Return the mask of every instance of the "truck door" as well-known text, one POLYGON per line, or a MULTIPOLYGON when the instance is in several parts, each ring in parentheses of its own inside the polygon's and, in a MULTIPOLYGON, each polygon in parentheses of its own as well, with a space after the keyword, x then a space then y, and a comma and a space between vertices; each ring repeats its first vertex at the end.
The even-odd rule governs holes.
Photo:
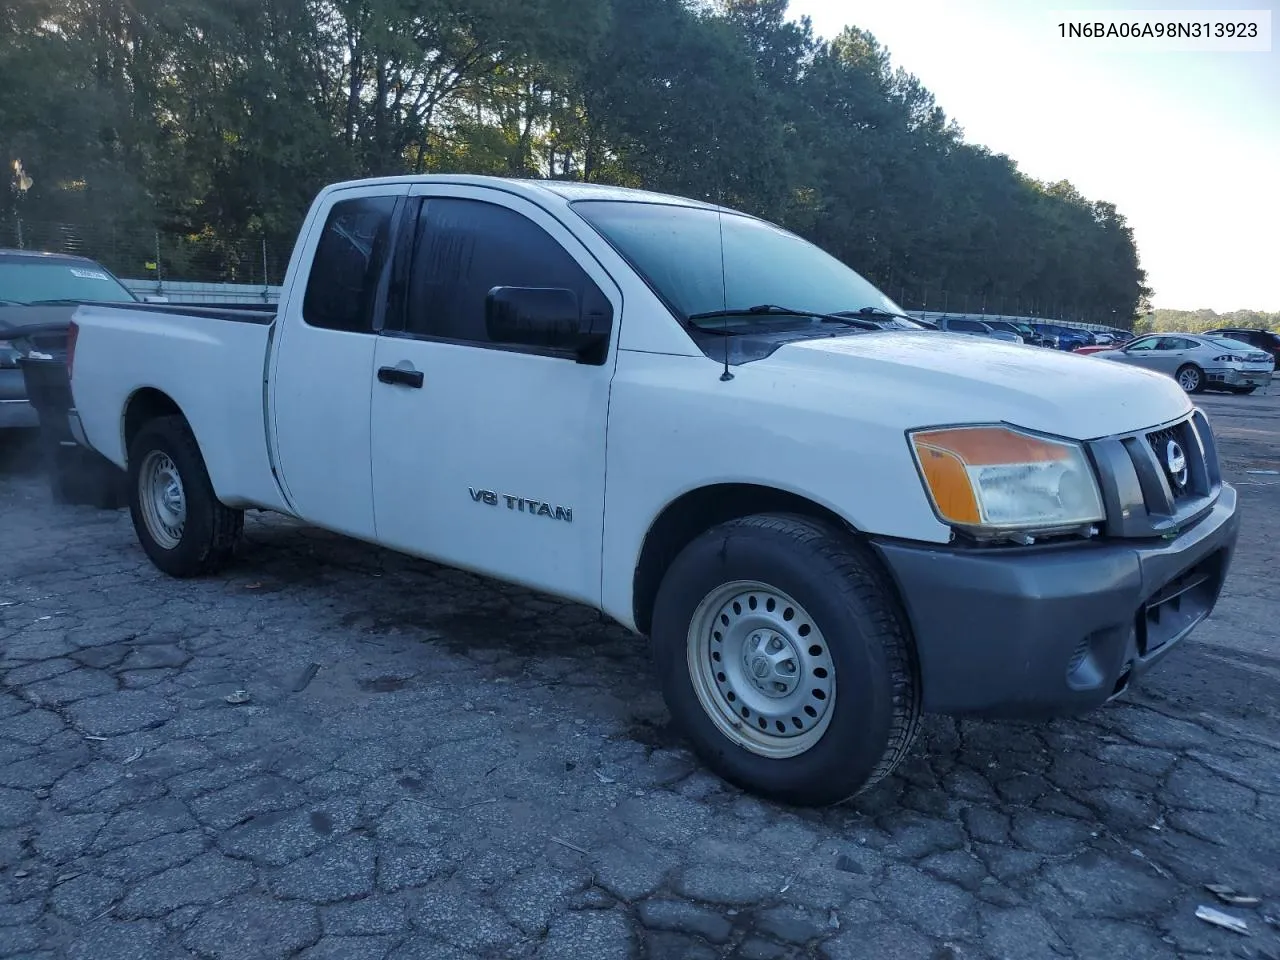
POLYGON ((374 527, 370 454, 370 399, 376 338, 374 331, 381 312, 397 210, 404 202, 408 186, 369 185, 336 192, 331 206, 315 219, 309 235, 299 240, 298 264, 309 264, 283 293, 269 383, 274 464, 291 506, 301 518, 355 537, 373 539, 374 527))
POLYGON ((616 353, 616 325, 603 365, 588 364, 535 348, 506 346, 490 342, 485 323, 485 295, 496 286, 572 288, 581 302, 608 300, 616 324, 621 315, 621 294, 607 274, 560 221, 531 202, 496 189, 431 184, 413 188, 397 250, 386 320, 375 347, 372 410, 373 487, 378 541, 394 548, 592 603, 598 603, 604 510, 605 444, 610 385, 616 353))

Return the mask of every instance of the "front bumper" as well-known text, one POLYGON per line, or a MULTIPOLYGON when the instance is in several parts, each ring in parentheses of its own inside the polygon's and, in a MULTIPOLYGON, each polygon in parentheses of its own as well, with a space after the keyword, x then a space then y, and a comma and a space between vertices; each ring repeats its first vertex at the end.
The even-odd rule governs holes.
POLYGON ((993 549, 960 549, 881 541, 874 544, 898 585, 913 632, 920 664, 924 710, 937 713, 1031 718, 1083 712, 1119 695, 1185 638, 1215 607, 1238 537, 1237 493, 1224 483, 1215 505, 1203 518, 1171 540, 1107 541, 1058 547, 993 549))

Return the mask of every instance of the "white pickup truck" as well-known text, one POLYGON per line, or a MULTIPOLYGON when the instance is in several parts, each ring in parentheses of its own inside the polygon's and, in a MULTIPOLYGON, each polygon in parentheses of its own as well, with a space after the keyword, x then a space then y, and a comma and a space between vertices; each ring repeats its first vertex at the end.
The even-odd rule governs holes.
POLYGON ((920 328, 861 276, 811 244, 764 221, 702 202, 596 185, 458 177, 391 178, 336 184, 320 192, 296 241, 277 311, 86 304, 75 313, 68 363, 74 406, 68 417, 76 439, 128 471, 136 536, 156 567, 178 578, 216 571, 233 556, 246 508, 273 510, 339 533, 590 605, 650 641, 668 709, 706 764, 731 781, 766 796, 804 805, 837 802, 889 774, 908 752, 922 712, 1030 717, 1088 710, 1119 694, 1211 613, 1228 569, 1238 530, 1236 490, 1222 480, 1210 423, 1170 377, 1086 358, 920 328))

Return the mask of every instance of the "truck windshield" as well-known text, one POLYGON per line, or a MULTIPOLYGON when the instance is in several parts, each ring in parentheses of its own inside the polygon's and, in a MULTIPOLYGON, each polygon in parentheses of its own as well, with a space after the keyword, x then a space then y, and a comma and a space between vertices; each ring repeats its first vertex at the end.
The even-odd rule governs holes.
POLYGON ((644 202, 583 200, 575 202, 572 208, 597 230, 639 273, 681 319, 709 330, 724 325, 726 312, 732 315, 734 327, 796 323, 794 312, 814 315, 856 314, 864 308, 872 308, 882 328, 920 329, 914 321, 879 314, 901 315, 902 309, 856 272, 816 246, 772 224, 726 210, 720 217, 715 209, 644 202), (760 304, 783 304, 789 312, 749 311, 760 304))
POLYGON ((0 257, 0 304, 29 304, 90 301, 131 302, 137 300, 122 283, 102 267, 91 261, 48 258, 24 257, 0 257))

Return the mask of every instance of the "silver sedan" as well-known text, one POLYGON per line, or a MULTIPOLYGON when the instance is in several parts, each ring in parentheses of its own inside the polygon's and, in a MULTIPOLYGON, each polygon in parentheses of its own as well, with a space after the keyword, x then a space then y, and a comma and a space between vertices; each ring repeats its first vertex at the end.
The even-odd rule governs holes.
POLYGON ((1276 363, 1271 355, 1248 344, 1224 337, 1175 333, 1163 333, 1136 338, 1120 348, 1092 353, 1093 357, 1130 364, 1173 376, 1187 393, 1198 393, 1207 388, 1217 388, 1248 394, 1270 381, 1276 363))

